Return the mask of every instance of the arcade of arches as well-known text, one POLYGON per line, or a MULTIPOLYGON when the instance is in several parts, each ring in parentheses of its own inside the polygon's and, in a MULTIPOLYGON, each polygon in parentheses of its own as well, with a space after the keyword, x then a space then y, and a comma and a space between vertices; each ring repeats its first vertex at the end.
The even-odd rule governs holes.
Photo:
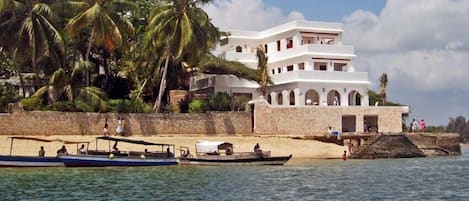
POLYGON ((335 89, 331 89, 327 91, 323 89, 321 93, 314 89, 309 89, 304 92, 300 92, 298 88, 291 90, 273 91, 268 94, 267 99, 268 103, 272 105, 279 105, 302 106, 356 106, 367 105, 368 96, 360 94, 357 90, 352 90, 348 92, 344 88, 343 92, 335 89))

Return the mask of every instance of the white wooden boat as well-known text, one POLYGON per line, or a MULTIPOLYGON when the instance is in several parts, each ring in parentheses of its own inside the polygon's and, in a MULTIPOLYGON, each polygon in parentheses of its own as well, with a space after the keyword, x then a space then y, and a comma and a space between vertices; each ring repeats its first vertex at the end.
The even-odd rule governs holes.
POLYGON ((292 156, 291 154, 287 156, 271 156, 270 151, 265 151, 259 150, 251 152, 233 152, 233 144, 226 142, 198 141, 196 144, 196 150, 195 155, 191 154, 188 147, 181 147, 181 156, 179 159, 179 163, 183 165, 284 165, 292 156))

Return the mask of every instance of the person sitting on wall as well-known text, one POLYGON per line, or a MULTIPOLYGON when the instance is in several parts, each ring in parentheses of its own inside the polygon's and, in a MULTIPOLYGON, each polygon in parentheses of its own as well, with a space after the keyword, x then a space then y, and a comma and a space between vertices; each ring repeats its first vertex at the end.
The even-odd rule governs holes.
POLYGON ((262 152, 262 150, 260 148, 259 143, 256 143, 254 147, 254 152, 262 152))

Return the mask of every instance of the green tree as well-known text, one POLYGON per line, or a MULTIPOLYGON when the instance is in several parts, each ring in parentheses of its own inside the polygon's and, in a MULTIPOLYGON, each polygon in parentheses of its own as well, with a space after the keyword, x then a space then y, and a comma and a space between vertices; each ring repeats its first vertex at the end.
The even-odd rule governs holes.
POLYGON ((48 104, 51 105, 60 101, 66 100, 74 103, 76 106, 84 111, 94 111, 95 109, 99 111, 105 111, 107 108, 107 104, 106 102, 107 98, 104 92, 100 89, 96 87, 90 86, 86 86, 81 82, 84 72, 85 67, 82 63, 75 67, 73 71, 69 74, 64 69, 60 68, 53 73, 49 80, 48 84, 42 87, 35 92, 32 97, 42 97, 46 96, 48 104))
POLYGON ((466 121, 466 118, 462 116, 459 116, 455 118, 450 118, 449 121, 448 125, 446 127, 446 132, 448 132, 459 133, 463 142, 467 142, 465 141, 469 140, 469 121, 466 121))
POLYGON ((379 80, 380 82, 380 94, 379 94, 382 106, 383 105, 385 105, 387 97, 387 93, 386 93, 388 81, 388 77, 386 73, 383 73, 380 78, 379 80))
POLYGON ((218 30, 210 21, 208 15, 197 5, 211 2, 208 0, 171 0, 169 1, 163 1, 157 4, 151 12, 147 28, 145 32, 144 41, 144 46, 143 50, 147 53, 147 58, 151 56, 159 55, 160 61, 164 60, 164 67, 160 70, 161 78, 158 96, 154 105, 154 111, 158 112, 161 104, 161 100, 166 87, 168 66, 170 63, 175 64, 184 61, 194 65, 198 61, 200 56, 206 54, 210 48, 214 47, 219 38, 219 34, 218 30))
POLYGON ((260 80, 259 82, 258 82, 261 88, 261 93, 265 99, 267 95, 267 89, 269 77, 268 74, 268 66, 267 68, 268 57, 267 57, 263 46, 261 45, 259 45, 256 50, 256 55, 258 59, 258 64, 257 69, 259 74, 260 80))
MULTIPOLYGON (((33 71, 36 75, 35 86, 39 86, 40 70, 38 67, 38 60, 48 57, 57 60, 56 64, 63 65, 63 56, 65 51, 64 42, 60 33, 52 20, 53 13, 49 5, 38 0, 0 0, 0 18, 2 22, 0 26, 1 33, 0 34, 1 39, 0 46, 5 47, 9 50, 14 65, 18 75, 22 80, 21 69, 18 65, 19 60, 23 60, 30 59, 30 63, 33 71), (16 41, 11 39, 16 37, 16 41)), ((25 84, 21 81, 23 88, 25 84)))
POLYGON ((8 84, 4 84, 6 85, 0 85, 0 112, 5 112, 7 111, 7 107, 9 103, 13 103, 18 101, 19 99, 17 90, 12 86, 8 84))
POLYGON ((125 13, 137 8, 133 2, 125 0, 84 0, 80 1, 73 1, 69 3, 79 9, 78 14, 71 19, 66 26, 67 31, 73 36, 78 36, 81 32, 89 33, 87 49, 84 55, 84 62, 86 66, 86 74, 85 72, 86 85, 89 85, 89 70, 92 68, 90 62, 90 54, 93 46, 104 49, 111 52, 120 47, 126 44, 128 37, 133 36, 135 31, 133 26, 129 18, 125 16, 125 13))
MULTIPOLYGON (((248 67, 244 64, 240 62, 236 61, 230 61, 222 58, 216 57, 212 54, 208 54, 203 56, 197 67, 198 68, 197 72, 208 74, 228 75, 228 74, 232 75, 249 80, 252 80, 258 82, 262 82, 257 71, 248 67)), ((272 83, 269 77, 268 83, 272 83)))

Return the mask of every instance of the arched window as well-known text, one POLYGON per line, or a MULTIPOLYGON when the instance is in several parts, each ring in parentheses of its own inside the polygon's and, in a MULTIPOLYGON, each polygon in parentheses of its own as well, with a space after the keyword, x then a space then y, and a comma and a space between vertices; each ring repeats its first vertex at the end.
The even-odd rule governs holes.
POLYGON ((269 104, 272 104, 272 98, 270 94, 267 96, 267 100, 269 104))
POLYGON ((242 47, 240 46, 236 46, 236 52, 242 52, 242 47))
POLYGON ((289 104, 291 105, 295 105, 295 95, 294 91, 291 91, 289 97, 289 104))
POLYGON ((277 101, 278 105, 283 105, 283 94, 281 93, 279 93, 277 97, 277 101))
POLYGON ((341 105, 341 101, 340 94, 339 92, 335 90, 331 90, 331 92, 330 90, 327 96, 327 104, 330 105, 337 106, 341 105))
POLYGON ((319 100, 320 100, 318 92, 312 89, 311 89, 307 91, 305 95, 305 105, 319 105, 319 100))
POLYGON ((349 93, 348 98, 350 107, 351 106, 360 106, 361 104, 361 97, 360 93, 359 93, 355 90, 353 90, 349 93))

